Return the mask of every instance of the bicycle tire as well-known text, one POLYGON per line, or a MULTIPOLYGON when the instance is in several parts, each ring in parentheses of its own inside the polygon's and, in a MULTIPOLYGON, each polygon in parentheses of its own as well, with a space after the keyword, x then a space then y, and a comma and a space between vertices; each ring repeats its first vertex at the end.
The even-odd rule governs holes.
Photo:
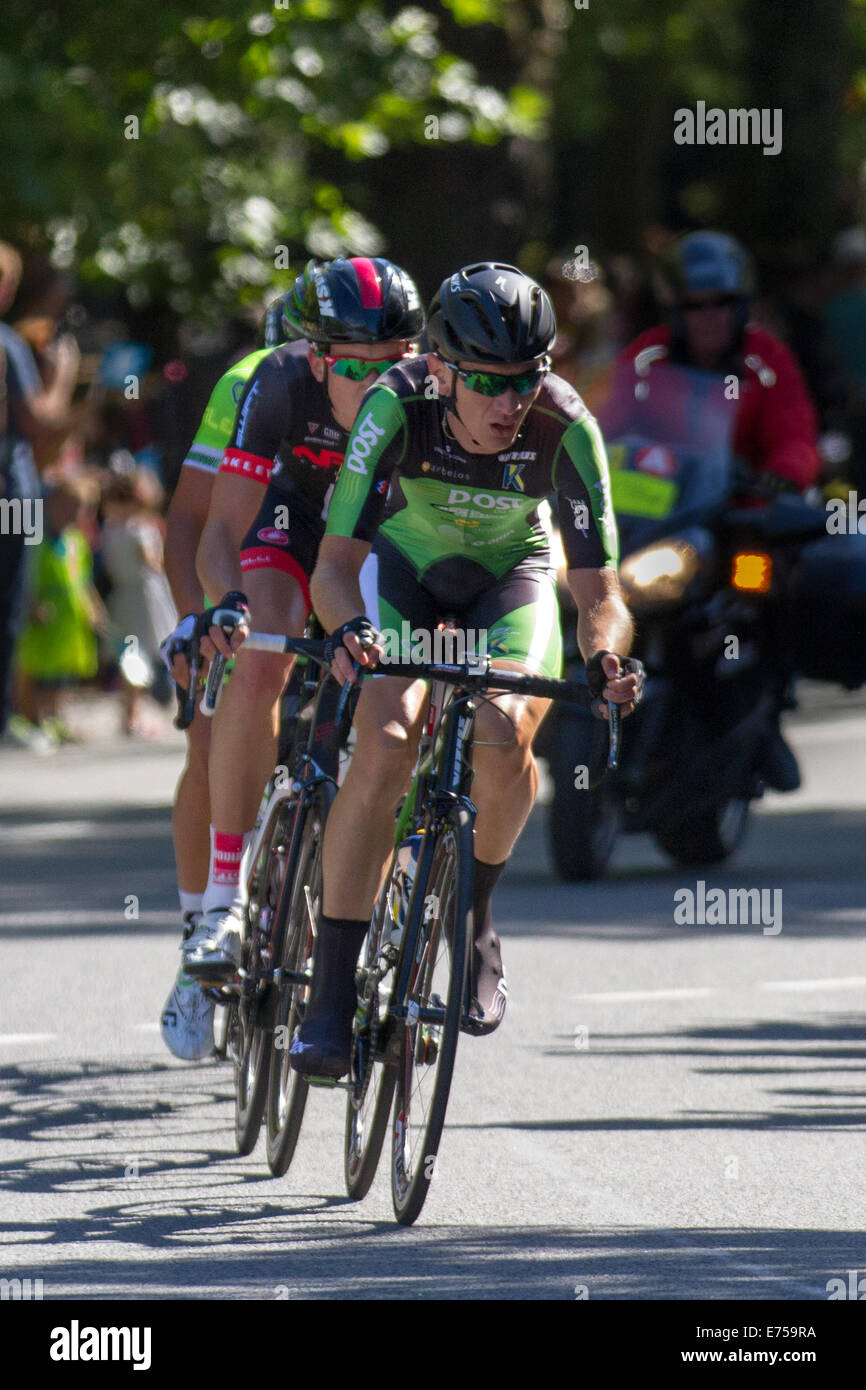
MULTIPOLYGON (((363 987, 370 993, 367 999, 359 997, 359 1008, 353 1028, 352 1084, 348 1092, 344 1141, 344 1171, 347 1193, 352 1200, 361 1200, 367 1195, 377 1170, 387 1129, 396 1080, 395 1066, 382 1055, 385 1028, 383 988, 387 979, 387 994, 394 979, 390 970, 375 986, 375 999, 371 998, 373 986, 369 977, 363 979, 363 987)), ((394 867, 373 915, 362 953, 361 975, 373 970, 383 947, 390 936, 393 909, 398 905, 395 896, 403 892, 394 867)))
POLYGON ((441 1025, 401 1019, 399 1025, 399 1051, 392 1122, 391 1175, 393 1209, 398 1222, 407 1226, 416 1220, 424 1204, 433 1176, 444 1124, 462 1018, 470 949, 473 846, 473 815, 465 805, 459 805, 449 813, 439 831, 423 893, 416 892, 415 912, 424 912, 417 938, 410 923, 405 943, 415 942, 404 1006, 432 1007, 437 998, 445 1010, 441 1025), (421 1087, 433 1071, 429 1103, 425 1105, 420 1094, 421 1087))
MULTIPOLYGON (((272 1043, 267 1074, 265 1113, 267 1162, 272 1174, 280 1177, 286 1172, 293 1158, 299 1136, 309 1089, 308 1081, 290 1066, 289 1050, 294 1033, 301 1020, 306 987, 287 979, 277 987, 272 1043)), ((322 888, 322 847, 325 824, 336 794, 333 783, 327 780, 317 784, 307 808, 302 807, 296 828, 297 852, 294 858, 292 882, 283 898, 282 910, 287 913, 281 957, 281 969, 295 973, 306 973, 313 956, 313 936, 304 888, 309 887, 314 913, 319 910, 322 888)))
MULTIPOLYGON (((244 1157, 256 1148, 264 1116, 268 1071, 270 1030, 272 1026, 274 1001, 272 985, 265 985, 256 997, 239 1000, 235 1006, 234 1025, 235 1136, 237 1152, 244 1157)), ((254 889, 257 923, 261 912, 269 906, 279 912, 285 866, 284 856, 274 854, 285 840, 289 809, 283 808, 274 824, 254 889)), ((257 928, 250 932, 248 915, 247 952, 252 948, 257 928)), ((255 971, 255 961, 248 961, 248 967, 255 971)))

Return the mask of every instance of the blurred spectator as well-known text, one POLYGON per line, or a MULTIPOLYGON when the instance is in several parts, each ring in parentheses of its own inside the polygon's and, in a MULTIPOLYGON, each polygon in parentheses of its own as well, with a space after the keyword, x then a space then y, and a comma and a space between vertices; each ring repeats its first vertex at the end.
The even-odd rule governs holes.
POLYGON ((866 232, 859 228, 851 228, 837 236, 834 247, 834 257, 842 282, 842 289, 830 299, 825 310, 827 326, 839 352, 848 377, 855 383, 862 398, 866 400, 866 232))
MULTIPOLYGON (((66 336, 57 341, 54 378, 48 386, 42 381, 30 349, 6 323, 0 321, 0 499, 30 501, 40 498, 40 490, 31 443, 66 422, 77 377, 79 355, 75 340, 66 336)), ((0 552, 0 738, 4 737, 10 712, 14 646, 24 613, 27 557, 32 547, 25 544, 25 535, 14 532, 6 517, 0 552)), ((8 243, 0 243, 0 318, 6 315, 14 302, 21 279, 22 263, 19 253, 8 243)))
POLYGON ((59 698, 62 690, 95 676, 98 668, 96 629, 105 625, 105 612, 92 584, 92 554, 81 528, 84 513, 95 508, 98 493, 90 479, 63 480, 49 491, 44 507, 45 535, 35 554, 30 585, 28 621, 19 642, 20 702, 21 717, 29 723, 30 730, 39 729, 55 742, 66 741, 70 736, 59 716, 59 698))
POLYGON ((852 442, 850 461, 842 461, 842 471, 857 488, 866 488, 866 233, 859 226, 840 233, 834 244, 834 261, 837 271, 839 290, 828 299, 824 312, 827 329, 835 347, 849 388, 846 427, 852 442))
POLYGON ((148 688, 158 700, 170 698, 171 686, 159 655, 159 642, 176 626, 177 617, 164 570, 163 553, 163 529, 157 512, 163 498, 159 482, 150 469, 137 468, 112 474, 104 490, 104 520, 101 542, 102 567, 110 585, 107 600, 109 623, 107 638, 112 659, 118 664, 124 683, 124 732, 128 734, 147 732, 141 713, 141 693, 148 688))

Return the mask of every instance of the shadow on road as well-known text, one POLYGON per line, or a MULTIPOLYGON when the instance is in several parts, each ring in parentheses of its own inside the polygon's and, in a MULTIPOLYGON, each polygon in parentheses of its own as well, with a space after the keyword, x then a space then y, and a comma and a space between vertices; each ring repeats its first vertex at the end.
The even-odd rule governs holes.
MULTIPOLYGON (((826 1281, 862 1264, 863 1231, 753 1229, 506 1226, 481 1227, 423 1222, 409 1232, 388 1221, 365 1219, 364 1208, 337 1193, 292 1190, 292 1173, 278 1183, 262 1171, 262 1160, 242 1160, 227 1150, 226 1115, 229 1071, 132 1062, 113 1066, 93 1063, 11 1065, 0 1070, 0 1089, 6 1103, 0 1134, 30 1151, 0 1164, 0 1189, 18 1205, 0 1227, 5 1269, 43 1278, 45 1297, 124 1298, 493 1299, 827 1298, 826 1281)), ((666 1118, 556 1120, 484 1126, 536 1130, 787 1127, 854 1123, 854 1116, 801 1105, 798 1090, 777 1093, 795 1099, 793 1108, 766 1115, 683 1114, 666 1118)), ((717 1041, 800 1041, 800 1029, 768 1023, 741 1030, 720 1029, 717 1041)), ((842 1021, 836 1029, 810 1030, 808 1039, 830 1043, 851 1033, 842 1021)), ((696 1029, 678 1037, 714 1040, 714 1030, 696 1029)))

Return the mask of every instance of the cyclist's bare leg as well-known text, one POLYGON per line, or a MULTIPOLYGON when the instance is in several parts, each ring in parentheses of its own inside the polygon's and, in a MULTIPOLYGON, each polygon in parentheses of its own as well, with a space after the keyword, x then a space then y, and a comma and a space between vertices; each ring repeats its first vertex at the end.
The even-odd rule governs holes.
MULTIPOLYGON (((213 720, 209 780, 212 824, 222 833, 243 834, 253 827, 264 787, 273 769, 276 757, 280 698, 293 664, 292 657, 244 650, 242 646, 213 720)), ((244 584, 251 611, 251 625, 255 630, 302 636, 307 616, 306 603, 297 580, 280 570, 265 569, 244 575, 244 584)))
MULTIPOLYGON (((471 795, 477 807, 473 885, 473 920, 474 928, 473 981, 475 1029, 480 1033, 492 1033, 503 1019, 507 997, 500 940, 494 928, 491 906, 492 893, 534 804, 538 785, 538 771, 532 752, 532 740, 550 704, 548 700, 505 694, 495 697, 495 704, 481 703, 476 717, 473 762, 475 773, 471 795)), ((520 663, 497 660, 496 665, 520 671, 527 668, 520 663)))
MULTIPOLYGON (((537 794, 538 772, 532 749, 533 738, 550 705, 548 700, 508 694, 495 697, 495 704, 481 703, 476 717, 473 762, 475 773, 472 789, 472 797, 477 809, 475 856, 484 863, 499 864, 508 858, 529 816, 537 794)), ((497 659, 495 666, 525 672, 527 668, 518 662, 497 659)))
MULTIPOLYGON (((184 947, 184 967, 188 974, 206 982, 231 978, 240 963, 243 891, 240 883, 244 837, 252 833, 265 784, 273 770, 276 752, 280 698, 291 668, 292 658, 241 650, 214 718, 209 765, 212 838, 208 879, 203 898, 201 923, 184 947)), ((308 608, 299 582, 280 569, 264 569, 250 573, 245 584, 253 626, 294 636, 302 634, 308 608)))
POLYGON ((401 794, 405 791, 417 754, 427 694, 424 682, 382 677, 365 680, 354 721, 356 740, 352 761, 328 818, 323 849, 324 883, 324 911, 328 917, 351 920, 369 919, 393 848, 394 814, 401 794))
POLYGON ((208 771, 208 756, 211 732, 211 722, 198 715, 187 731, 187 760, 177 787, 172 819, 172 825, 179 889, 186 894, 201 896, 207 883, 209 859, 209 827, 210 821, 208 771))
POLYGON ((308 1074, 343 1075, 349 1068, 352 1021, 355 1010, 355 964, 393 844, 395 810, 415 762, 426 700, 425 683, 382 678, 365 681, 355 716, 356 743, 351 764, 328 818, 323 848, 324 899, 320 915, 311 993, 301 1031, 291 1046, 292 1066, 308 1074))

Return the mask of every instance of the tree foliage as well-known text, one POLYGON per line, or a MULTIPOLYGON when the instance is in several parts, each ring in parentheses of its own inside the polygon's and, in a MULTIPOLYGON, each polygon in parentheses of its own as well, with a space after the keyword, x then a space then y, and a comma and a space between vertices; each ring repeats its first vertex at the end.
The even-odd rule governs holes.
MULTIPOLYGON (((210 0, 199 15, 181 4, 134 0, 110 7, 97 0, 33 11, 28 0, 6 0, 3 24, 7 50, 0 60, 0 115, 7 140, 0 182, 7 235, 35 247, 47 244, 56 267, 75 266, 85 280, 119 281, 135 306, 164 298, 178 314, 257 300, 288 279, 287 261, 306 254, 377 253, 384 243, 380 227, 347 200, 328 166, 374 162, 390 149, 435 138, 444 142, 491 144, 506 135, 538 136, 544 109, 535 92, 518 85, 506 92, 480 80, 474 66, 442 45, 436 15, 418 6, 389 7, 376 0, 288 0, 267 10, 253 0, 210 0)), ((484 22, 488 7, 478 1, 475 19, 464 5, 461 22, 484 22)))

